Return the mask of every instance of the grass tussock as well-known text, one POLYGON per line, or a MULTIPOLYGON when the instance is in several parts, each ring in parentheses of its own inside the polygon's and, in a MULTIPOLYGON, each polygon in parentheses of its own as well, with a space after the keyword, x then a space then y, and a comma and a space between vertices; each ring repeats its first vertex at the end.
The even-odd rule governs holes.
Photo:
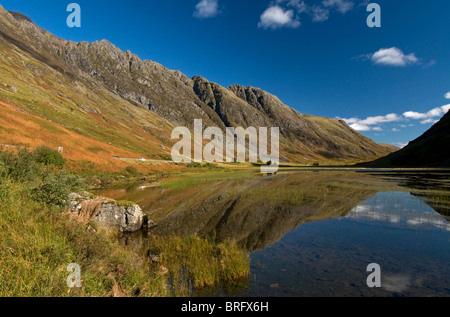
POLYGON ((220 243, 195 237, 186 238, 176 237, 153 237, 147 248, 147 254, 151 256, 157 255, 161 258, 159 264, 162 268, 166 268, 169 274, 171 290, 175 296, 190 296, 195 289, 216 285, 221 282, 228 283, 232 283, 248 277, 250 273, 250 258, 247 252, 242 249, 233 241, 228 241, 220 243))

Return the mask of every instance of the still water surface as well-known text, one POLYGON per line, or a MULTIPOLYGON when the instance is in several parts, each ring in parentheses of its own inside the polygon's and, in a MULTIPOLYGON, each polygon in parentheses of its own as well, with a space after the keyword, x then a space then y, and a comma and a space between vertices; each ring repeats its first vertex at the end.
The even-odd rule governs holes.
POLYGON ((398 192, 390 192, 377 194, 349 212, 348 216, 336 219, 305 224, 287 235, 278 243, 252 254, 252 278, 248 294, 258 296, 407 296, 450 295, 450 225, 447 220, 417 198, 408 193, 398 192), (366 282, 367 275, 366 268, 369 263, 378 263, 382 270, 382 290, 368 289, 366 282))
MULTIPOLYGON (((151 232, 160 235, 170 234, 187 235, 195 234, 218 240, 233 238, 251 253, 251 277, 235 285, 226 285, 195 291, 198 296, 450 296, 450 225, 449 218, 437 212, 421 198, 397 186, 402 183, 398 179, 355 173, 311 173, 307 172, 235 181, 219 181, 176 190, 156 186, 151 188, 102 192, 107 196, 117 199, 128 199, 140 204, 150 217, 159 223, 151 232), (369 263, 378 263, 381 267, 382 288, 377 289, 367 287, 366 280, 369 274, 366 270, 369 263), (360 184, 355 187, 356 178, 360 184)), ((136 239, 127 237, 129 244, 141 244, 145 237, 140 236, 136 239)), ((426 187, 426 182, 420 182, 421 188, 426 187)), ((444 181, 442 188, 446 190, 447 185, 444 181)), ((436 179, 431 183, 436 187, 436 179)))

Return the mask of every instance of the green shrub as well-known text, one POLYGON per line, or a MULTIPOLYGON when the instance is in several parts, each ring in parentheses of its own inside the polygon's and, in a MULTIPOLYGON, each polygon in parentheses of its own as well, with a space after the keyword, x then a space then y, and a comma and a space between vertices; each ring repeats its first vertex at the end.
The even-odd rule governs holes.
POLYGON ((5 203, 5 204, 12 203, 10 197, 11 199, 12 186, 13 188, 11 181, 7 179, 6 180, 0 179, 0 208, 2 208, 2 204, 5 203))
POLYGON ((36 164, 34 159, 34 155, 26 149, 19 149, 18 153, 16 154, 12 152, 0 150, 0 177, 4 179, 5 178, 11 178, 12 180, 24 182, 33 180, 41 174, 41 168, 36 164))
POLYGON ((6 178, 8 173, 8 169, 5 163, 1 160, 0 161, 0 180, 4 179, 6 178))
POLYGON ((161 160, 169 161, 173 160, 172 159, 171 155, 165 154, 160 154, 159 157, 161 160))
POLYGON ((187 167, 190 168, 201 168, 202 166, 202 164, 197 162, 194 162, 187 164, 187 167))
POLYGON ((52 165, 59 166, 61 167, 65 165, 66 161, 63 157, 58 151, 45 146, 43 146, 36 148, 33 152, 34 158, 36 162, 41 163, 45 165, 52 165))
POLYGON ((125 169, 126 173, 130 174, 132 176, 136 176, 138 173, 138 171, 136 167, 132 166, 127 166, 125 169))
POLYGON ((54 173, 47 171, 40 184, 32 190, 32 196, 34 200, 50 205, 62 206, 66 205, 68 200, 68 196, 71 192, 79 190, 83 188, 84 184, 82 180, 77 176, 68 174, 66 171, 59 171, 54 173))
POLYGON ((210 163, 206 163, 205 162, 204 167, 207 168, 222 169, 222 167, 221 167, 216 164, 210 163))
POLYGON ((221 168, 216 164, 210 163, 206 163, 204 164, 196 162, 194 162, 187 164, 187 167, 190 168, 221 168))

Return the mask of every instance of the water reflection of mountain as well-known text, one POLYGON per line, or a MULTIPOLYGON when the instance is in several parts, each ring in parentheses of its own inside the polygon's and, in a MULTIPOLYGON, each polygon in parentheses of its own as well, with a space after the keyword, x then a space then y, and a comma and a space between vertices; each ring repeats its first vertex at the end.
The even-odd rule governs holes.
MULTIPOLYGON (((331 289, 337 296, 386 296, 434 294, 448 294, 447 272, 448 248, 448 222, 438 214, 422 199, 402 190, 397 181, 355 172, 320 172, 283 173, 272 177, 257 176, 247 179, 236 180, 231 176, 220 176, 221 180, 212 180, 205 176, 195 180, 183 178, 179 183, 165 183, 161 186, 150 188, 100 194, 117 199, 136 201, 158 225, 149 234, 190 236, 194 234, 219 240, 234 239, 252 253, 252 270, 251 279, 244 279, 240 285, 221 285, 216 288, 197 291, 196 296, 328 296, 331 289), (383 268, 383 289, 375 291, 367 287, 364 273, 367 263, 380 263, 383 268)), ((151 240, 146 232, 122 236, 121 243, 138 251, 151 240)))
POLYGON ((182 236, 197 235, 218 240, 233 239, 250 251, 261 249, 278 241, 286 234, 304 223, 342 217, 359 204, 375 194, 380 185, 387 183, 369 175, 357 175, 353 173, 308 173, 285 174, 269 177, 257 177, 243 180, 211 182, 175 189, 151 188, 128 195, 127 199, 137 202, 157 225, 151 232, 160 235, 178 235, 182 236))
POLYGON ((427 194, 427 190, 431 189, 434 191, 439 190, 443 192, 447 192, 450 191, 450 171, 443 171, 417 171, 413 172, 409 171, 398 171, 394 173, 379 172, 370 174, 385 180, 392 181, 398 184, 399 186, 408 188, 414 196, 421 198, 423 200, 437 212, 445 217, 450 222, 450 208, 448 203, 443 204, 435 200, 433 196, 436 195, 432 192, 427 194))
POLYGON ((396 227, 407 227, 424 230, 441 229, 450 231, 450 224, 445 217, 438 213, 421 199, 407 192, 382 192, 369 199, 350 211, 346 218, 353 219, 357 221, 361 221, 372 222, 376 221, 387 222, 396 227))
POLYGON ((421 171, 409 171, 405 171, 385 172, 386 171, 372 172, 370 174, 386 180, 395 181, 399 186, 415 189, 427 189, 431 188, 435 189, 450 190, 450 171, 437 171, 429 171, 425 170, 421 171))

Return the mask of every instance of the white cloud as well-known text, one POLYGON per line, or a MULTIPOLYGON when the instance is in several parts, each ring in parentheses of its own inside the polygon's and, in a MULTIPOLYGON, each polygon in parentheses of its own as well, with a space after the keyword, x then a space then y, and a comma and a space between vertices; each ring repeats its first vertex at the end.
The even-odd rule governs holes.
POLYGON ((444 97, 444 98, 449 99, 450 99, 450 92, 447 92, 444 97))
POLYGON ((383 131, 384 128, 377 126, 382 123, 397 122, 403 120, 403 118, 396 114, 392 113, 384 116, 379 116, 369 117, 365 119, 352 118, 348 119, 341 119, 347 122, 350 126, 352 128, 357 131, 383 131))
POLYGON ((310 5, 306 4, 304 0, 273 0, 270 5, 261 16, 258 26, 265 29, 276 29, 284 27, 296 28, 301 25, 300 18, 299 18, 302 13, 311 16, 313 22, 323 22, 329 19, 329 17, 332 11, 337 11, 344 14, 353 9, 354 7, 354 2, 347 0, 326 0, 318 1, 314 4, 310 5))
POLYGON ((436 122, 440 121, 432 118, 431 118, 421 121, 421 124, 431 124, 429 123, 433 124, 438 123, 436 122))
POLYGON ((372 128, 368 126, 368 125, 360 123, 355 123, 350 125, 351 128, 357 131, 370 131, 371 129, 372 128))
MULTIPOLYGON (((354 130, 362 132, 367 131, 378 131, 376 132, 384 131, 382 124, 389 123, 412 120, 421 120, 420 123, 423 124, 433 124, 439 121, 440 118, 450 111, 450 104, 435 108, 427 112, 423 113, 412 111, 407 111, 401 116, 394 113, 381 116, 375 116, 369 117, 365 119, 354 118, 344 119, 337 116, 337 119, 343 120, 353 128, 354 130)), ((410 127, 414 127, 414 124, 403 124, 399 127, 405 128, 410 127)), ((400 130, 398 126, 393 128, 389 128, 391 132, 399 132, 400 130)))
POLYGON ((350 1, 342 0, 324 0, 322 4, 326 7, 332 7, 337 9, 340 13, 344 14, 349 11, 353 9, 354 5, 354 3, 350 1))
POLYGON ((366 119, 360 122, 368 125, 377 125, 380 123, 384 123, 400 121, 403 119, 398 115, 393 113, 385 116, 381 116, 369 117, 366 119))
POLYGON ((427 114, 423 113, 420 113, 412 111, 408 111, 403 114, 406 118, 418 120, 419 119, 423 119, 427 118, 427 114))
POLYGON ((260 18, 260 21, 258 25, 259 28, 270 29, 276 29, 284 27, 296 28, 300 26, 301 24, 299 20, 295 15, 294 10, 287 10, 277 5, 275 5, 266 9, 260 18))
POLYGON ((437 122, 436 118, 444 116, 450 109, 450 104, 448 105, 443 105, 445 106, 435 108, 431 110, 426 113, 421 113, 413 111, 409 111, 404 113, 403 116, 409 119, 416 120, 422 120, 421 123, 424 124, 435 123, 437 122))
POLYGON ((380 65, 401 67, 418 63, 419 59, 412 53, 407 55, 402 52, 399 48, 394 47, 390 48, 383 48, 372 54, 367 55, 372 61, 374 63, 380 65))
POLYGON ((219 12, 219 7, 218 0, 201 0, 196 6, 196 10, 194 13, 194 17, 201 18, 211 18, 216 16, 219 12))

